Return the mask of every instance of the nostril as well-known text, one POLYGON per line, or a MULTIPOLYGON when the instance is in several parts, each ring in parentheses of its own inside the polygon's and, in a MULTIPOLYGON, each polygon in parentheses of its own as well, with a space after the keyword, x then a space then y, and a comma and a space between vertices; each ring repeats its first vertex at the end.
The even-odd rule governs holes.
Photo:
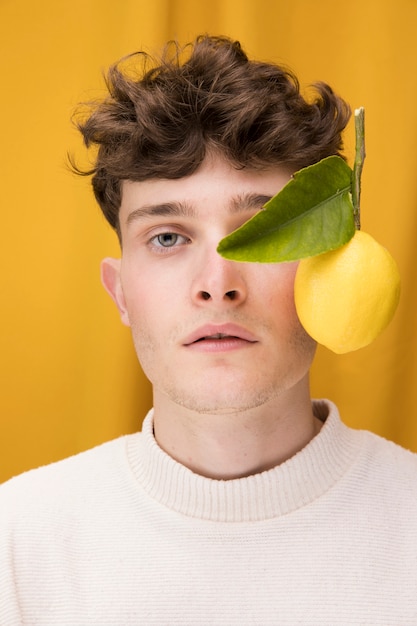
MULTIPOLYGON (((232 301, 236 300, 239 292, 236 290, 232 290, 225 292, 224 297, 229 300, 232 301)), ((208 292, 206 291, 199 291, 199 296, 202 300, 207 301, 212 299, 212 295, 208 292)))

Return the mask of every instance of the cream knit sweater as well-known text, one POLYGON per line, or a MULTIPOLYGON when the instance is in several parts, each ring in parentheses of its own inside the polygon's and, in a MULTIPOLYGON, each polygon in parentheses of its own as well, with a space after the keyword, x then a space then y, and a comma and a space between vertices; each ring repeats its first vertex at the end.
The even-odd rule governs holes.
POLYGON ((69 626, 96 624, 102 626, 159 625, 258 625, 383 626, 417 625, 417 456, 372 434, 346 428, 332 403, 317 403, 316 409, 329 415, 320 433, 300 453, 276 468, 248 478, 226 481, 211 480, 197 475, 175 462, 158 447, 152 435, 152 412, 145 420, 142 433, 126 436, 66 460, 19 476, 0 487, 0 626, 30 625, 69 626))

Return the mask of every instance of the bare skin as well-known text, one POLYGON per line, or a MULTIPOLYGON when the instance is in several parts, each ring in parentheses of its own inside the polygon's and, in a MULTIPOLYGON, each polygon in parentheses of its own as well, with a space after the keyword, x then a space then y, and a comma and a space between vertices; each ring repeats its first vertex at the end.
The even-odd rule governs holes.
POLYGON ((102 264, 102 282, 117 305, 123 322, 131 327, 137 354, 145 373, 153 385, 155 437, 159 445, 173 458, 199 474, 218 479, 228 479, 245 476, 268 469, 288 459, 307 444, 319 430, 320 423, 313 415, 309 390, 309 370, 315 353, 315 343, 302 328, 295 311, 293 288, 296 264, 252 264, 227 261, 216 253, 218 241, 251 217, 288 182, 291 172, 279 167, 261 171, 235 169, 221 157, 210 156, 194 175, 177 180, 153 180, 124 183, 120 219, 123 247, 122 259, 105 259, 102 264))
POLYGON ((293 405, 290 413, 286 413, 284 406, 281 410, 278 402, 272 402, 256 408, 232 413, 211 414, 199 415, 197 419, 186 410, 179 411, 175 419, 169 418, 164 421, 164 416, 170 414, 164 411, 164 398, 159 405, 161 409, 158 415, 163 418, 155 421, 155 433, 158 443, 170 456, 200 475, 218 479, 228 479, 244 477, 270 469, 290 458, 305 446, 320 430, 321 422, 312 415, 308 391, 304 399, 301 394, 309 389, 303 380, 299 387, 298 406, 293 405))

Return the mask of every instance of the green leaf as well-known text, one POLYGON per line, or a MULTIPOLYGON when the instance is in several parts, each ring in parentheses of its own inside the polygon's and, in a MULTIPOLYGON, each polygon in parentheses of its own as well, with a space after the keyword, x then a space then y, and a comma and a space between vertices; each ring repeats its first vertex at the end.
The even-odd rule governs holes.
POLYGON ((298 171, 286 186, 264 206, 265 208, 232 233, 220 241, 217 251, 225 258, 237 261, 259 262, 272 263, 298 260, 338 248, 348 242, 353 236, 355 229, 351 191, 352 170, 340 156, 330 156, 315 164, 298 171))

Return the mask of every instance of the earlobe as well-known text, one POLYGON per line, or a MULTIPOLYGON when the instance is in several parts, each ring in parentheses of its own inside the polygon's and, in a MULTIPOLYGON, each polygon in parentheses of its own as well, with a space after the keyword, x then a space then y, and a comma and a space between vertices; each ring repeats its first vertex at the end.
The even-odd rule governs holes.
POLYGON ((120 272, 121 259, 105 258, 101 263, 101 281, 105 289, 115 303, 119 311, 122 322, 129 327, 130 323, 127 310, 121 283, 120 272))

